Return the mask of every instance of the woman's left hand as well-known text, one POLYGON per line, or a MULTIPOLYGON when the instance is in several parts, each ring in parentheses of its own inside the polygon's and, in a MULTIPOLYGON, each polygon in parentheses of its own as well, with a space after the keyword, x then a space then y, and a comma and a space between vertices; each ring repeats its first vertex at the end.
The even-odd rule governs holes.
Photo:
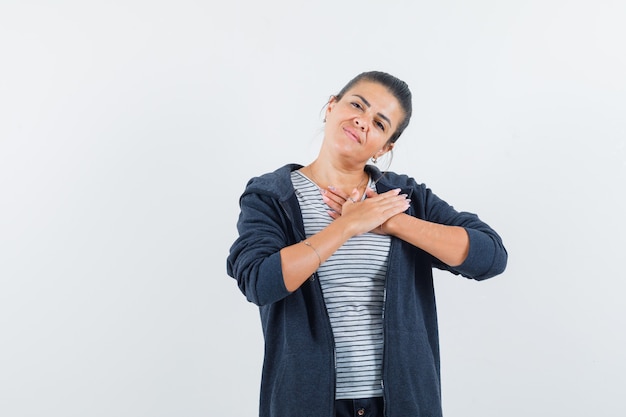
POLYGON ((341 191, 333 187, 328 187, 327 189, 321 190, 322 194, 322 199, 330 208, 329 214, 334 220, 341 216, 343 204, 349 199, 349 195, 345 194, 341 191))
MULTIPOLYGON (((333 187, 329 187, 328 189, 322 190, 322 195, 323 201, 331 208, 328 213, 334 220, 340 217, 342 213, 342 206, 347 201, 350 196, 333 187)), ((371 198, 379 194, 375 191, 367 186, 365 193, 365 198, 371 198)), ((379 234, 385 234, 383 230, 382 223, 381 225, 372 230, 371 232, 379 234)))

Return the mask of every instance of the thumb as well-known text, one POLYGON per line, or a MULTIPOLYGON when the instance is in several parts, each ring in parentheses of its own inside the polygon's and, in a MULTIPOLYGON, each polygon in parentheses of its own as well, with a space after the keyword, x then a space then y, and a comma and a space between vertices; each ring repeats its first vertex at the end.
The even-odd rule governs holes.
POLYGON ((365 194, 367 198, 371 198, 377 195, 377 192, 371 188, 369 187, 367 187, 365 191, 365 194))
POLYGON ((358 202, 360 199, 360 194, 357 188, 354 188, 351 193, 348 199, 353 202, 358 202))

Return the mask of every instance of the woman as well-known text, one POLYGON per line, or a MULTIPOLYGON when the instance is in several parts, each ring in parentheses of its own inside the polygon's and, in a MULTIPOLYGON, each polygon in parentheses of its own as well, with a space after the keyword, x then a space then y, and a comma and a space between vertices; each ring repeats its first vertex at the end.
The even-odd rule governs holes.
POLYGON ((248 300, 259 305, 265 344, 260 403, 260 417, 310 416, 315 417, 352 416, 441 416, 438 330, 431 268, 435 267, 481 281, 504 271, 508 257, 499 235, 475 215, 457 211, 409 176, 381 171, 369 163, 390 152, 409 122, 412 110, 411 95, 407 84, 388 74, 374 71, 360 74, 329 100, 325 113, 324 139, 318 157, 307 166, 292 164, 250 180, 240 200, 239 236, 231 248, 226 268, 248 300))

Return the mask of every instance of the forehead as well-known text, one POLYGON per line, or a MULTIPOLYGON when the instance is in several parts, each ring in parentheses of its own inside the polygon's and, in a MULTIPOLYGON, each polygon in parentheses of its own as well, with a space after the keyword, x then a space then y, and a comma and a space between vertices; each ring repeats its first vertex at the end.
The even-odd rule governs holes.
POLYGON ((402 119, 404 112, 398 99, 391 93, 387 87, 377 82, 363 80, 357 83, 345 92, 343 99, 350 99, 356 96, 360 96, 367 100, 374 111, 379 112, 387 116, 395 126, 402 119))

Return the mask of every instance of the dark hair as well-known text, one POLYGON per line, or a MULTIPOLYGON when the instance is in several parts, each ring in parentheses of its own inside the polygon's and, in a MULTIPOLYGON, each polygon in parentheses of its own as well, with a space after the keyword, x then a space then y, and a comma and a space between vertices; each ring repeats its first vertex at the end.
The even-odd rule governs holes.
POLYGON ((405 117, 391 136, 389 140, 390 143, 395 143, 401 134, 408 125, 412 114, 412 96, 408 86, 405 82, 387 73, 379 71, 371 71, 361 73, 348 82, 335 97, 339 101, 345 94, 349 90, 355 85, 362 81, 376 82, 387 88, 395 97, 399 102, 405 113, 405 117))

